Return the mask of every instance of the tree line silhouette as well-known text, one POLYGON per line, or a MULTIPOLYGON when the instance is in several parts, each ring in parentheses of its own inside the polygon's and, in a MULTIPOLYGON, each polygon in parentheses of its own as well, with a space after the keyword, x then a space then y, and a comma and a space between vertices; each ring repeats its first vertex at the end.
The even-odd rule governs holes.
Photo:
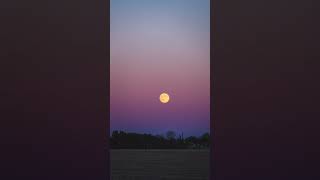
POLYGON ((186 138, 183 137, 183 133, 177 136, 177 134, 173 131, 167 131, 165 135, 159 135, 145 134, 133 133, 121 131, 113 131, 110 139, 110 143, 111 149, 204 149, 209 148, 209 143, 210 137, 209 133, 205 133, 198 137, 194 136, 190 136, 186 138))

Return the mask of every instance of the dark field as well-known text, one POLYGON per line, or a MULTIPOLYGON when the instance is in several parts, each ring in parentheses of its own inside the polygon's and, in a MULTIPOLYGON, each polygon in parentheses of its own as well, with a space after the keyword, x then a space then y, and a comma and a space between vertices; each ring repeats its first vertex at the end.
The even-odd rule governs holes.
POLYGON ((111 180, 209 180, 209 150, 140 150, 135 150, 130 149, 126 150, 110 150, 111 164, 111 180))

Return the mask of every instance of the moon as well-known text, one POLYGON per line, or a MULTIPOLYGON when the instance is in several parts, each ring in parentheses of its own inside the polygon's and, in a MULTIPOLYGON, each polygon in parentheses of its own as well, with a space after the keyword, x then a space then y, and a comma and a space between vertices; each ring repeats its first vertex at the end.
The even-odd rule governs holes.
POLYGON ((160 95, 159 99, 161 103, 168 103, 170 99, 170 97, 167 93, 164 93, 160 94, 160 95))

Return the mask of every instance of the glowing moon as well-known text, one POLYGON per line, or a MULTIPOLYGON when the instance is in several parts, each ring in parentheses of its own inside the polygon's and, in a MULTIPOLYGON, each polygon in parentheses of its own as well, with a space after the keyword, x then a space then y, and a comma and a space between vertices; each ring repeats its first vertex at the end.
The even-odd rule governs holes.
POLYGON ((170 96, 166 93, 162 93, 159 98, 160 102, 164 103, 168 103, 170 99, 170 96))

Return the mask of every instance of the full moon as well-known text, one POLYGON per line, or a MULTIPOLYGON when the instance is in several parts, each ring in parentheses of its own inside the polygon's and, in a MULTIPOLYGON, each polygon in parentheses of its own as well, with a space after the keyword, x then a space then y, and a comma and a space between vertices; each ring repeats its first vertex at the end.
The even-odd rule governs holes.
POLYGON ((170 97, 167 93, 163 93, 159 95, 161 96, 159 98, 160 102, 164 103, 168 103, 170 99, 170 97))

